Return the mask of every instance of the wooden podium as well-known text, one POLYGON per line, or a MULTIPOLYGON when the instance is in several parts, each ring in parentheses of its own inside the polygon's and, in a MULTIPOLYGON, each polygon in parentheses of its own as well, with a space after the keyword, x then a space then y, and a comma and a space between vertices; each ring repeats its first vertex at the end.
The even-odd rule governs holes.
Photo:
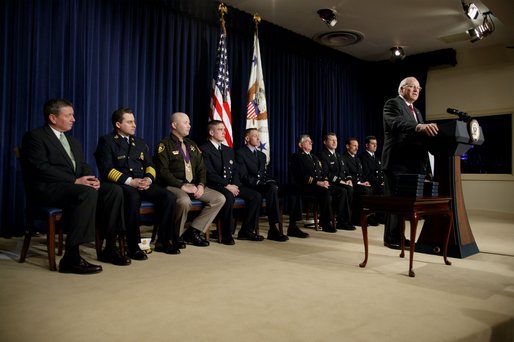
MULTIPOLYGON (((448 244, 448 256, 462 258, 478 253, 479 249, 474 239, 467 215, 462 190, 460 156, 466 152, 473 145, 481 145, 484 140, 481 129, 476 120, 472 119, 467 122, 456 120, 439 125, 439 134, 429 142, 429 150, 435 157, 434 181, 439 182, 439 195, 452 197, 453 225, 448 244)), ((444 243, 444 238, 441 227, 445 225, 439 216, 426 217, 424 225, 416 244, 416 251, 418 252, 441 255, 444 243)))

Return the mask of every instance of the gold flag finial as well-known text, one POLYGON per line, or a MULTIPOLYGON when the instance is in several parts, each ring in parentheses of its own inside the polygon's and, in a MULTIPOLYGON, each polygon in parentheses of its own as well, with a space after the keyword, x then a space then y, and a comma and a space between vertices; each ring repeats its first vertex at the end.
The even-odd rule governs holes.
POLYGON ((218 11, 220 14, 220 23, 224 33, 226 36, 225 22, 224 15, 228 12, 227 8, 225 4, 221 2, 218 7, 218 11))
POLYGON ((255 23, 256 26, 258 26, 258 25, 261 21, 261 16, 260 18, 259 13, 258 15, 257 13, 253 15, 253 19, 255 23))

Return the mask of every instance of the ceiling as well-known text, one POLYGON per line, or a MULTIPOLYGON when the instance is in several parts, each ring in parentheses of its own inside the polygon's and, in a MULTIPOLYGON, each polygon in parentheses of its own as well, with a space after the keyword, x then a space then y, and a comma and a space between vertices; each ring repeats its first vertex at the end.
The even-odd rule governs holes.
POLYGON ((482 13, 476 20, 471 20, 464 14, 460 0, 225 0, 224 3, 251 14, 259 14, 262 19, 297 33, 316 40, 317 36, 323 35, 324 44, 363 60, 374 61, 388 59, 390 55, 389 49, 394 46, 403 46, 407 56, 447 48, 477 48, 496 45, 514 48, 514 0, 483 0, 479 1, 465 0, 476 4, 481 12, 492 11, 495 30, 492 34, 472 44, 464 31, 483 23, 482 13), (335 10, 337 14, 337 24, 333 27, 328 26, 318 17, 317 10, 327 8, 335 10), (363 36, 360 41, 352 45, 347 45, 357 36, 363 36))

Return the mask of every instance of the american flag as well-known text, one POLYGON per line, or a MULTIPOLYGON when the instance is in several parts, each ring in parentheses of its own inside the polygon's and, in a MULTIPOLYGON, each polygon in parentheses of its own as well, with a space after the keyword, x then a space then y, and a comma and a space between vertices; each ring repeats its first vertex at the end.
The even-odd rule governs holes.
POLYGON ((228 66, 228 62, 226 44, 226 34, 222 32, 219 39, 217 52, 216 65, 216 69, 214 74, 212 86, 210 120, 221 120, 225 126, 225 137, 226 143, 229 147, 233 148, 232 122, 231 111, 230 84, 228 66))

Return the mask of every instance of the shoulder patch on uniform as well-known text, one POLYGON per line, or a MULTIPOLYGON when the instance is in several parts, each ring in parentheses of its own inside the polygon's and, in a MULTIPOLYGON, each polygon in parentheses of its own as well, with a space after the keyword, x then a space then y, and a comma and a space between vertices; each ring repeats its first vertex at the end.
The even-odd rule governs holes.
POLYGON ((159 143, 158 149, 158 153, 160 153, 164 151, 165 149, 165 147, 163 143, 159 143))

